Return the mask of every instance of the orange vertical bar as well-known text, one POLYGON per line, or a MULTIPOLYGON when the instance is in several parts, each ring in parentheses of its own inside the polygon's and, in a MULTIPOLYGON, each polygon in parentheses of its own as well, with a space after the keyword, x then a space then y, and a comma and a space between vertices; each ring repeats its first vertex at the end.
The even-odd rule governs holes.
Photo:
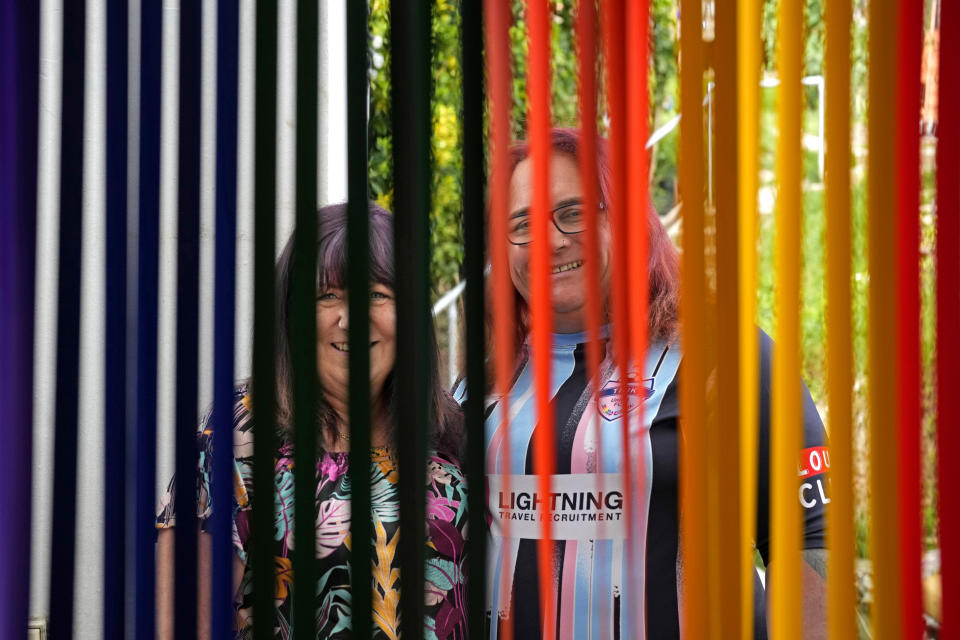
POLYGON ((777 255, 777 341, 773 365, 773 402, 771 442, 771 572, 768 584, 771 591, 773 637, 784 640, 802 637, 801 592, 802 588, 800 550, 801 508, 797 498, 797 477, 798 453, 801 449, 800 420, 801 413, 799 337, 801 202, 801 146, 803 18, 803 3, 799 0, 783 0, 780 5, 778 30, 779 92, 778 188, 776 249, 777 255))
POLYGON ((825 109, 826 145, 825 164, 827 263, 827 372, 830 413, 828 424, 831 448, 831 479, 832 501, 827 514, 829 559, 828 580, 828 620, 830 637, 836 640, 857 637, 854 563, 855 536, 854 525, 852 399, 853 378, 851 301, 850 112, 850 87, 851 1, 843 0, 826 4, 826 46, 825 109))
MULTIPOLYGON (((639 380, 646 374, 644 370, 648 339, 649 317, 648 246, 650 203, 648 191, 649 177, 649 163, 646 145, 649 115, 648 64, 649 38, 649 0, 627 1, 624 19, 626 53, 626 218, 626 279, 630 295, 627 301, 630 357, 634 373, 639 380)), ((628 430, 624 435, 630 470, 628 478, 633 477, 641 487, 650 473, 643 450, 643 404, 634 412, 625 412, 623 424, 628 430), (630 431, 637 433, 632 442, 629 436, 630 431)), ((637 514, 632 513, 638 506, 632 501, 627 501, 628 531, 627 552, 633 567, 640 567, 645 548, 645 532, 636 530, 637 514)), ((624 603, 634 611, 643 611, 643 577, 635 570, 625 576, 631 601, 624 603)), ((630 629, 636 637, 641 637, 643 629, 630 629)), ((631 623, 640 619, 630 616, 631 623)), ((625 383, 620 390, 626 391, 625 383)))
MULTIPOLYGON (((716 556, 717 575, 712 575, 711 593, 717 593, 717 615, 713 617, 714 637, 735 638, 740 634, 741 564, 741 508, 754 508, 752 504, 741 505, 738 473, 729 473, 728 469, 740 469, 740 408, 739 285, 738 172, 739 142, 736 126, 738 111, 737 43, 738 39, 737 0, 716 0, 714 56, 716 117, 714 127, 716 143, 714 147, 716 244, 716 427, 712 484, 720 489, 715 494, 718 499, 716 522, 710 527, 716 541, 711 550, 716 556)), ((755 462, 755 455, 747 458, 755 462)), ((748 362, 745 366, 757 366, 748 362)))
POLYGON ((683 228, 681 274, 681 329, 684 354, 680 390, 681 416, 680 476, 682 549, 684 573, 681 612, 682 636, 689 638, 706 638, 710 604, 707 595, 707 547, 706 532, 707 520, 706 433, 704 428, 707 418, 705 403, 706 385, 705 348, 707 342, 703 322, 706 312, 706 292, 704 246, 704 214, 703 125, 702 116, 704 56, 701 23, 701 0, 681 0, 680 49, 680 103, 683 116, 680 125, 679 185, 683 208, 683 228))
MULTIPOLYGON (((552 315, 550 280, 550 243, 551 223, 550 167, 551 153, 550 130, 550 18, 548 4, 542 0, 529 0, 527 4, 527 21, 529 28, 529 64, 528 79, 529 113, 528 118, 533 178, 531 269, 532 354, 537 412, 537 424, 534 437, 534 465, 538 478, 537 483, 539 495, 546 496, 551 492, 551 478, 556 464, 555 429, 550 388, 552 315)), ((538 566, 543 636, 549 638, 556 637, 556 594, 552 566, 552 530, 549 504, 544 500, 544 517, 541 523, 541 538, 538 542, 538 566)))
MULTIPOLYGON (((490 103, 490 154, 491 158, 488 239, 491 267, 493 317, 505 320, 494 324, 494 394, 499 398, 504 432, 509 434, 509 397, 510 383, 516 363, 513 321, 506 321, 515 318, 514 291, 508 272, 508 251, 507 228, 509 200, 510 160, 509 150, 510 146, 511 72, 508 50, 503 43, 508 41, 510 18, 509 0, 485 0, 484 15, 486 63, 490 103)), ((501 584, 492 584, 488 587, 499 591, 498 603, 511 602, 512 585, 505 579, 508 574, 508 554, 502 554, 501 584)), ((505 640, 513 640, 512 614, 509 603, 502 607, 505 614, 499 636, 505 640)), ((510 460, 510 437, 504 437, 502 445, 502 460, 510 460)), ((504 492, 510 493, 510 476, 507 469, 501 475, 500 481, 504 492)), ((510 539, 510 521, 504 519, 501 523, 502 540, 510 539)), ((501 619, 499 611, 493 611, 492 625, 501 619)), ((496 466, 488 461, 487 473, 496 473, 496 466)))
POLYGON ((899 469, 899 496, 900 556, 899 579, 902 590, 901 639, 919 640, 923 633, 920 559, 922 548, 920 444, 921 413, 920 398, 921 377, 920 360, 919 185, 920 179, 919 138, 923 8, 923 0, 900 0, 897 36, 899 53, 896 58, 896 178, 897 218, 896 259, 897 361, 895 369, 903 383, 897 385, 897 405, 899 469))
MULTIPOLYGON (((898 535, 899 481, 890 482, 889 472, 897 467, 896 446, 896 374, 890 367, 890 354, 895 352, 895 275, 894 271, 895 229, 894 191, 895 145, 895 88, 892 71, 896 66, 896 3, 888 2, 871 5, 869 26, 868 173, 869 325, 869 388, 871 461, 870 466, 870 546, 874 572, 873 635, 876 640, 899 638, 901 630, 900 620, 901 592, 899 588, 898 535)), ((904 380, 904 384, 916 384, 917 380, 904 380)))
POLYGON ((757 281, 757 211, 759 132, 759 97, 761 34, 761 0, 738 0, 737 14, 738 32, 737 42, 738 98, 737 117, 738 139, 738 191, 739 205, 738 226, 739 230, 738 253, 739 282, 740 412, 740 471, 741 537, 738 547, 740 560, 741 620, 740 640, 752 640, 754 636, 753 622, 754 610, 754 543, 756 528, 756 502, 758 434, 758 334, 755 322, 757 281))

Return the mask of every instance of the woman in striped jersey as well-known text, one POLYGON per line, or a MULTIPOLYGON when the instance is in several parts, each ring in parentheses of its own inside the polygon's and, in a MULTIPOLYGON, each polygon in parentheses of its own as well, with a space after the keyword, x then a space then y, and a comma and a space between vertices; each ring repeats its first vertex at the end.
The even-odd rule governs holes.
MULTIPOLYGON (((485 430, 491 536, 487 597, 491 639, 501 637, 509 627, 514 638, 672 638, 680 636, 683 575, 678 510, 678 370, 683 360, 678 327, 679 279, 677 253, 652 207, 646 213, 649 232, 649 343, 645 361, 624 376, 613 364, 609 323, 600 329, 605 355, 599 370, 599 395, 589 386, 586 359, 586 291, 597 284, 586 282, 583 195, 578 167, 579 135, 575 129, 554 129, 551 135, 553 151, 550 168, 552 340, 550 392, 555 416, 557 458, 549 497, 539 497, 532 459, 536 423, 534 378, 529 346, 530 254, 529 211, 533 200, 532 167, 526 142, 513 147, 508 212, 508 269, 514 289, 516 357, 511 392, 504 397, 488 397, 485 430), (549 595, 555 620, 544 620, 537 569, 537 542, 541 535, 540 518, 548 509, 552 521, 553 579, 549 595), (630 457, 634 469, 629 492, 622 477, 621 420, 639 413, 643 421, 631 420, 630 457), (631 543, 627 545, 627 513, 633 518, 631 543), (621 386, 626 385, 627 411, 621 403, 621 386)), ((830 464, 825 432, 805 385, 803 389, 804 458, 797 489, 804 509, 804 604, 806 637, 816 637, 825 623, 824 507, 830 501, 824 473, 830 464)), ((756 545, 765 563, 769 560, 769 516, 770 339, 760 331, 758 487, 756 545)), ((597 159, 599 179, 599 285, 603 309, 609 307, 611 284, 610 172, 606 141, 599 140, 597 159)), ((755 594, 754 636, 766 637, 764 589, 757 575, 755 594)), ((465 383, 455 389, 462 401, 465 383)))

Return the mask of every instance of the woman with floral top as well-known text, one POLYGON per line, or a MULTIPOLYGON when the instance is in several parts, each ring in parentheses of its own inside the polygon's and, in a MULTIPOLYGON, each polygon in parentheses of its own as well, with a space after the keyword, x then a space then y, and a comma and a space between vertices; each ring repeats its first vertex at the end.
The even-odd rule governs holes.
MULTIPOLYGON (((318 426, 316 557, 318 581, 316 600, 316 638, 350 637, 351 611, 348 534, 351 520, 349 483, 347 479, 349 442, 348 401, 348 327, 346 243, 346 205, 327 206, 319 211, 317 318, 318 426)), ((370 379, 373 398, 370 453, 373 538, 373 614, 375 638, 396 638, 399 634, 399 558, 395 557, 399 523, 399 502, 393 413, 394 395, 395 323, 392 215, 370 203, 370 379)), ((462 638, 466 636, 464 535, 467 520, 465 485, 458 458, 463 438, 461 414, 456 404, 435 381, 431 396, 437 421, 432 430, 432 451, 428 458, 426 535, 425 630, 427 637, 462 638)), ((291 635, 293 521, 285 516, 293 507, 292 400, 292 375, 288 309, 293 243, 291 238, 278 263, 278 300, 284 301, 277 319, 277 421, 282 435, 275 457, 275 517, 276 615, 273 635, 284 639, 291 635)), ((249 559, 253 451, 251 402, 247 385, 237 388, 234 415, 235 498, 233 508, 238 639, 252 637, 252 575, 249 559)), ((172 558, 174 515, 172 489, 163 497, 158 518, 158 617, 160 638, 172 638, 173 563, 172 558)), ((206 530, 211 510, 209 495, 212 432, 209 413, 201 422, 198 509, 202 531, 206 530)), ((200 567, 209 565, 210 536, 200 535, 200 567)), ((209 611, 199 607, 200 629, 208 624, 209 611)), ((431 364, 436 373, 437 355, 434 347, 431 364)), ((210 596, 201 592, 201 601, 210 596)))

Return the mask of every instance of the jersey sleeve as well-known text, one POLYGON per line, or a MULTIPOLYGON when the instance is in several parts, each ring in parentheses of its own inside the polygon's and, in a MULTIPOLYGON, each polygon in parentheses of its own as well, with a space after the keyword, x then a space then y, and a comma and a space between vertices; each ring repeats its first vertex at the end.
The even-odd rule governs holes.
MULTIPOLYGON (((797 498, 802 508, 803 529, 802 536, 803 549, 822 548, 826 547, 826 507, 829 503, 829 473, 830 461, 828 440, 822 421, 806 385, 802 380, 798 380, 801 393, 803 444, 798 454, 796 467, 797 479, 797 498)), ((758 433, 757 520, 756 545, 766 566, 769 562, 770 528, 769 517, 771 460, 770 456, 772 366, 773 342, 763 331, 758 331, 760 352, 758 433)))

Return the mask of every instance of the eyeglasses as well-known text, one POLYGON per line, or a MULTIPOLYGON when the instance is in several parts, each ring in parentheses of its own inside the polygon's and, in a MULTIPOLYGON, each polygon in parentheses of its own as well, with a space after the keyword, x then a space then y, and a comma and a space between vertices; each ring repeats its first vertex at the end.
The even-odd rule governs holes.
MULTIPOLYGON (((569 235, 578 234, 584 230, 586 221, 583 203, 579 200, 565 201, 550 212, 554 224, 560 232, 569 235)), ((529 209, 522 209, 511 216, 508 222, 508 241, 515 245, 526 245, 532 240, 529 209)), ((601 203, 597 206, 600 211, 604 210, 605 206, 601 203)))

